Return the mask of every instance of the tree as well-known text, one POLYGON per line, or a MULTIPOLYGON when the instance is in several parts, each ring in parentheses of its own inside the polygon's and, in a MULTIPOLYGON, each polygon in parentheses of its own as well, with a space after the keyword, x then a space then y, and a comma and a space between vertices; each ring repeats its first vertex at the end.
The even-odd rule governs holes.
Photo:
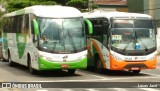
MULTIPOLYGON (((84 11, 88 10, 88 6, 89 0, 69 0, 66 4, 66 5, 78 8, 79 10, 84 11)), ((94 3, 92 1, 92 7, 90 8, 95 9, 99 7, 94 3)))
POLYGON ((72 0, 68 1, 66 5, 78 8, 79 9, 84 9, 88 8, 88 0, 72 0))
POLYGON ((7 4, 7 7, 6 7, 8 11, 9 12, 10 12, 21 9, 27 7, 34 5, 53 5, 58 4, 52 0, 18 0, 15 2, 14 0, 10 0, 7 4))
POLYGON ((51 0, 56 2, 57 2, 57 3, 62 5, 66 5, 67 2, 71 0, 51 0))

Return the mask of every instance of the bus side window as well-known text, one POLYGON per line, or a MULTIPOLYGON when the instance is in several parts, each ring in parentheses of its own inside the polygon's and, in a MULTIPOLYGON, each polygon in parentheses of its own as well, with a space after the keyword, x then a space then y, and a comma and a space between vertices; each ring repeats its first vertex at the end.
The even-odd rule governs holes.
POLYGON ((103 32, 104 34, 108 34, 109 32, 109 21, 108 20, 104 20, 103 23, 103 32))
POLYGON ((3 31, 3 32, 7 32, 8 30, 9 25, 8 27, 8 22, 9 22, 7 18, 4 18, 3 31))
POLYGON ((98 36, 103 34, 103 31, 102 20, 98 19, 100 20, 94 20, 93 23, 93 36, 98 36))
POLYGON ((14 23, 14 19, 15 18, 11 17, 7 19, 9 20, 7 21, 8 23, 8 27, 7 32, 11 32, 10 31, 15 29, 11 27, 15 27, 12 25, 16 23, 14 23))
POLYGON ((18 28, 21 33, 23 33, 22 30, 23 32, 22 26, 23 22, 22 24, 23 20, 23 16, 22 15, 18 17, 19 25, 18 23, 19 28, 18 28))
POLYGON ((29 34, 29 14, 25 14, 24 19, 24 30, 25 34, 29 34))
POLYGON ((35 43, 36 39, 35 41, 35 36, 34 31, 33 22, 31 22, 31 32, 33 43, 35 43))

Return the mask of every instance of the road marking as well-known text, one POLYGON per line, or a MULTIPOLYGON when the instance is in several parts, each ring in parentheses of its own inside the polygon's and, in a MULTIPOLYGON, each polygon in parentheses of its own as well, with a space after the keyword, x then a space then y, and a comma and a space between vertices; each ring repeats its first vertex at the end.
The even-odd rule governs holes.
POLYGON ((69 89, 60 89, 63 91, 73 91, 75 90, 69 89))
POLYGON ((110 88, 115 90, 118 91, 128 91, 128 90, 121 88, 110 88))
POLYGON ((142 72, 140 73, 145 74, 155 76, 159 76, 159 75, 148 73, 142 72))
MULTIPOLYGON (((159 78, 160 76, 160 75, 156 75, 152 74, 152 77, 151 76, 143 77, 145 76, 138 77, 140 76, 133 76, 120 78, 116 77, 118 78, 110 78, 112 77, 107 78, 107 77, 103 79, 91 79, 77 80, 57 80, 43 81, 26 81, 29 82, 82 82, 95 81, 103 81, 107 80, 105 81, 110 80, 116 80, 127 79, 131 79, 135 78, 133 79, 138 78, 142 78, 143 79, 148 78, 159 78)), ((150 73, 150 75, 151 75, 151 74, 150 73)))
POLYGON ((151 88, 137 88, 140 89, 147 91, 160 91, 160 90, 155 89, 151 88))
POLYGON ((160 69, 160 67, 155 68, 158 69, 160 69))
POLYGON ((118 78, 111 78, 106 80, 114 80, 127 79, 132 79, 135 78, 133 79, 137 78, 135 79, 140 78, 159 78, 160 76, 160 75, 156 75, 155 77, 130 77, 118 78))
POLYGON ((91 91, 99 91, 101 90, 91 89, 86 89, 84 90, 91 91))
POLYGON ((43 89, 41 90, 35 90, 38 91, 49 91, 44 89, 43 89))
POLYGON ((100 76, 96 75, 90 75, 92 76, 103 79, 107 80, 107 77, 100 76))
POLYGON ((105 79, 85 79, 83 80, 56 80, 44 81, 25 81, 28 82, 83 82, 94 81, 107 80, 105 79))

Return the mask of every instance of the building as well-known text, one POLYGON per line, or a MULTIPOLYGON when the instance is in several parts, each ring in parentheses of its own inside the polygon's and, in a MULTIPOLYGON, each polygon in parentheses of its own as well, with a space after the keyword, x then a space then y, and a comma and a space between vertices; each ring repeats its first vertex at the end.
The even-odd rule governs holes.
POLYGON ((125 0, 92 0, 94 3, 98 5, 98 9, 111 10, 119 11, 124 12, 128 12, 128 10, 127 1, 125 0))
POLYGON ((142 13, 151 15, 156 22, 157 26, 160 27, 160 14, 159 16, 160 8, 160 4, 159 0, 127 0, 128 6, 128 10, 129 12, 142 13))
POLYGON ((159 16, 160 8, 160 4, 159 0, 129 0, 127 1, 128 5, 128 10, 129 12, 142 13, 151 15, 155 21, 155 22, 157 25, 157 33, 158 31, 157 38, 157 53, 160 54, 160 14, 159 16))

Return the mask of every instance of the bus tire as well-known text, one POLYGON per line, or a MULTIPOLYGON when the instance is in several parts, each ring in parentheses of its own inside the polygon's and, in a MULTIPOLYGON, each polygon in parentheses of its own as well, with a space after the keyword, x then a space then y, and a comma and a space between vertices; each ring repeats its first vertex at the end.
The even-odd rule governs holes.
POLYGON ((10 52, 8 50, 8 63, 10 67, 13 67, 14 65, 14 63, 11 59, 10 52))
POLYGON ((28 58, 28 69, 31 74, 36 74, 36 70, 34 68, 33 70, 31 63, 32 65, 30 56, 28 56, 27 60, 28 58))
POLYGON ((141 70, 133 70, 132 72, 135 74, 139 74, 141 70))
POLYGON ((76 69, 68 69, 68 73, 72 75, 75 74, 76 69))
POLYGON ((95 60, 95 72, 98 73, 103 73, 103 70, 101 61, 99 56, 94 56, 96 57, 95 60))

